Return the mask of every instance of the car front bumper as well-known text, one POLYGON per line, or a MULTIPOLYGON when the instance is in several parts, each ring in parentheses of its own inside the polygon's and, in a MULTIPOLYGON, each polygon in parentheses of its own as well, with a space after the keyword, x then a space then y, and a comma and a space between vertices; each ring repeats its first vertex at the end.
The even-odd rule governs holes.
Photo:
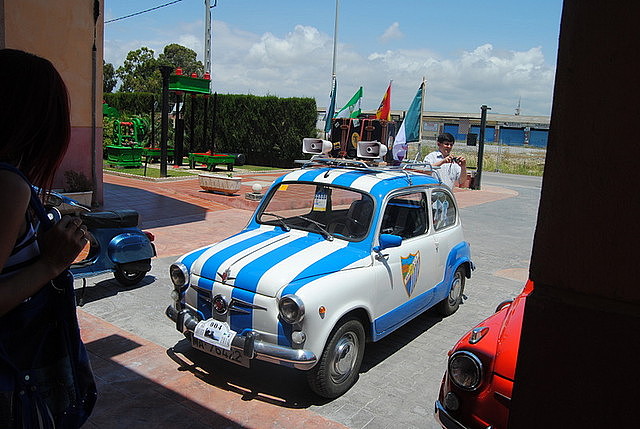
MULTIPOLYGON (((468 427, 459 422, 448 413, 441 402, 438 399, 435 403, 435 418, 441 426, 447 429, 469 429, 468 427)), ((485 429, 490 429, 490 425, 489 427, 485 429)))
MULTIPOLYGON (((251 359, 256 359, 264 361, 293 367, 302 370, 307 370, 312 368, 317 362, 317 358, 315 354, 309 350, 301 349, 296 349, 267 342, 260 339, 260 334, 254 331, 250 331, 241 335, 235 335, 230 348, 238 350, 251 359)), ((165 314, 176 323, 177 330, 183 333, 193 332, 199 320, 190 310, 186 309, 178 310, 172 304, 166 308, 165 314)))

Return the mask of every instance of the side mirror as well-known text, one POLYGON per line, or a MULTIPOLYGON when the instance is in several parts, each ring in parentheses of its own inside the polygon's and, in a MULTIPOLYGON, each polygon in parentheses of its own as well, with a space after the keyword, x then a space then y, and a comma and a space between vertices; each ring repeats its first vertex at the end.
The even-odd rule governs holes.
POLYGON ((402 243, 402 237, 397 235, 389 234, 381 234, 379 237, 379 246, 375 246, 373 249, 374 251, 379 252, 387 248, 399 247, 402 243))

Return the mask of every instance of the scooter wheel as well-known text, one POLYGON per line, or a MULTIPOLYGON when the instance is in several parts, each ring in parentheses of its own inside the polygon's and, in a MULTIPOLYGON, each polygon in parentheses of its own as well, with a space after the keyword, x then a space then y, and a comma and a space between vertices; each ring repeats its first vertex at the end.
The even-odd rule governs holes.
POLYGON ((114 277, 121 285, 126 286, 133 286, 139 283, 146 275, 147 271, 125 270, 118 268, 114 272, 114 277))

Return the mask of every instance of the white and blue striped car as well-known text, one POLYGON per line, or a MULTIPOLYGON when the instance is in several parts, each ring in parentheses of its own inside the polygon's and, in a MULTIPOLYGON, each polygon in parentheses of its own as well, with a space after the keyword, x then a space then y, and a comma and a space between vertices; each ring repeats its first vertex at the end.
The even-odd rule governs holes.
POLYGON ((284 175, 274 182, 244 230, 220 242, 188 253, 170 267, 173 284, 172 301, 166 312, 180 331, 189 337, 193 347, 244 366, 257 359, 308 371, 309 386, 322 397, 334 398, 346 392, 357 380, 366 342, 380 340, 434 305, 444 316, 454 313, 461 303, 465 282, 473 270, 469 244, 465 241, 456 203, 452 191, 430 175, 398 168, 369 168, 347 163, 336 166, 321 162, 312 162, 302 168, 284 175))

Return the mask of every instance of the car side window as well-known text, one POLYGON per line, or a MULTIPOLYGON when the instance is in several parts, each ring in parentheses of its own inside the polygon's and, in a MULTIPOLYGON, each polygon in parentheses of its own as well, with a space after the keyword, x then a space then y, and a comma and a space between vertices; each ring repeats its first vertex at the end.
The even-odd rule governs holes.
POLYGON ((455 224, 457 217, 457 209, 453 200, 450 194, 444 191, 438 190, 434 190, 431 195, 432 205, 432 211, 433 225, 435 232, 455 224))
POLYGON ((404 194, 393 197, 388 201, 382 218, 381 233, 398 235, 405 239, 411 238, 428 232, 428 212, 426 196, 424 192, 413 192, 415 193, 404 194))

